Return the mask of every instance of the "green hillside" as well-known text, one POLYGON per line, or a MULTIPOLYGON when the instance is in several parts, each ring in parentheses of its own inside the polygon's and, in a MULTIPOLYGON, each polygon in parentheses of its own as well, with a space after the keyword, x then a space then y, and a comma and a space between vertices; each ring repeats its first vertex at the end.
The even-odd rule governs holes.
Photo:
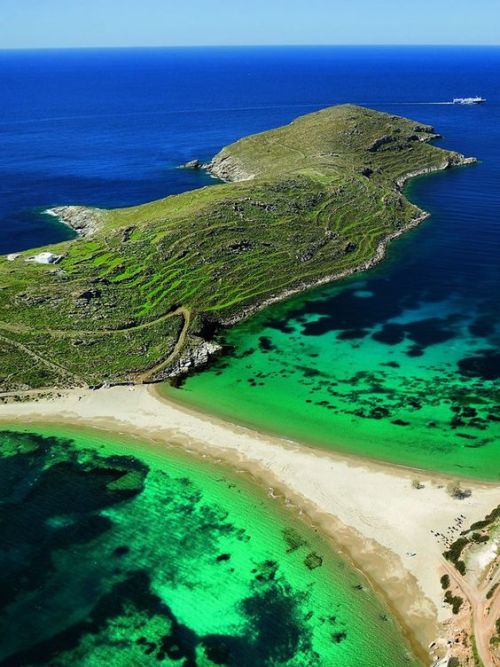
POLYGON ((467 163, 462 155, 437 148, 427 143, 436 136, 433 129, 405 119, 346 104, 305 116, 284 127, 242 139, 221 151, 208 166, 211 172, 226 182, 132 208, 113 210, 61 209, 60 217, 84 230, 80 238, 39 249, 63 256, 57 264, 40 264, 24 261, 36 251, 0 258, 0 392, 42 387, 157 380, 206 359, 206 341, 217 326, 236 320, 268 300, 370 265, 381 253, 383 243, 421 219, 424 213, 405 199, 400 187, 405 176, 467 163))

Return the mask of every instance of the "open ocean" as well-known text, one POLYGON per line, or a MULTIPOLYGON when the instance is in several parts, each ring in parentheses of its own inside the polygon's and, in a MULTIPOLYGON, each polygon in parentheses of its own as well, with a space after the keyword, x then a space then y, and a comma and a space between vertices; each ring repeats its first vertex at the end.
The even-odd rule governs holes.
MULTIPOLYGON (((280 125, 300 115, 335 103, 353 102, 432 124, 443 136, 441 145, 480 158, 480 165, 418 179, 409 185, 407 195, 433 217, 392 245, 385 262, 372 271, 269 308, 224 335, 229 354, 169 394, 190 404, 230 418, 320 446, 404 464, 486 479, 498 479, 499 272, 500 208, 500 48, 321 47, 0 52, 0 254, 70 238, 73 232, 42 212, 49 206, 74 203, 108 207, 136 204, 214 182, 202 173, 176 168, 191 158, 208 160, 224 145, 248 134, 280 125), (447 104, 454 96, 486 96, 484 106, 462 107, 447 104)), ((287 667, 407 666, 416 664, 388 611, 371 594, 357 574, 314 536, 237 479, 168 454, 161 457, 96 435, 33 427, 29 433, 0 432, 0 570, 4 593, 0 601, 0 663, 8 665, 216 665, 287 667)))

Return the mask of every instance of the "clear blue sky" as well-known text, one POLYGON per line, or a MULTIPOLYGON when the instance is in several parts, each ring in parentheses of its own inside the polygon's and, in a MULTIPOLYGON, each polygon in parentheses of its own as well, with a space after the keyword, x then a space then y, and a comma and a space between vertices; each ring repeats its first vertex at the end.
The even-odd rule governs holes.
POLYGON ((0 0, 0 48, 211 45, 277 44, 500 44, 500 0, 0 0))

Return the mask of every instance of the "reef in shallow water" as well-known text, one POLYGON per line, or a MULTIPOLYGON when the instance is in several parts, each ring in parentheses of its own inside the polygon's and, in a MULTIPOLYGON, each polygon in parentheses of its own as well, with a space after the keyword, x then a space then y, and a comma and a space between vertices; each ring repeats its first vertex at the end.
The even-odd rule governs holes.
POLYGON ((377 600, 364 590, 357 574, 335 556, 306 528, 293 525, 264 499, 210 466, 207 470, 169 456, 141 456, 95 437, 4 430, 0 432, 0 508, 1 584, 0 659, 1 665, 99 665, 162 664, 173 667, 248 666, 318 667, 325 664, 350 665, 377 665, 382 654, 393 664, 415 665, 396 629, 377 600))
POLYGON ((189 377, 179 391, 165 386, 167 395, 222 416, 312 444, 413 467, 483 479, 500 480, 499 455, 499 356, 496 352, 500 334, 496 305, 489 297, 473 300, 473 296, 449 294, 434 276, 421 279, 411 273, 409 277, 396 264, 362 279, 348 280, 271 307, 226 332, 224 341, 227 353, 203 372, 189 377))

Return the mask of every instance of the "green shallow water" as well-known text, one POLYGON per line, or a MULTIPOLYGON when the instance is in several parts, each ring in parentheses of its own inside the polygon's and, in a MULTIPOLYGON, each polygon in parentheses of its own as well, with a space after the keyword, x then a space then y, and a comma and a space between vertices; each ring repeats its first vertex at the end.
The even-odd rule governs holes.
POLYGON ((484 480, 500 481, 500 321, 498 303, 499 270, 498 253, 498 195, 492 195, 491 175, 482 164, 476 169, 458 170, 413 180, 406 192, 410 199, 433 213, 432 218, 390 245, 387 258, 377 268, 271 306, 227 331, 221 339, 226 353, 199 373, 190 376, 179 389, 164 385, 162 390, 167 397, 224 418, 327 449, 411 467, 484 480), (478 191, 471 194, 471 181, 478 191))
MULTIPOLYGON (((322 316, 306 312, 309 308, 348 291, 361 307, 373 296, 365 281, 357 280, 316 294, 304 308, 299 300, 269 309, 227 332, 223 341, 229 351, 205 370, 188 378, 179 389, 163 384, 161 390, 166 397, 217 416, 275 434, 334 451, 447 474, 486 480, 500 480, 500 434, 498 412, 499 397, 496 382, 458 375, 455 369, 461 358, 473 358, 477 344, 465 335, 452 345, 448 340, 434 344, 425 351, 424 357, 408 355, 408 340, 389 345, 364 334, 349 331, 344 339, 335 328, 316 336, 303 335, 304 328, 315 326, 322 316)), ((442 304, 425 304, 407 310, 393 320, 396 327, 432 319, 437 310, 442 320, 442 304)), ((455 322, 451 326, 466 329, 467 323, 455 322)))
POLYGON ((220 467, 168 449, 161 450, 95 432, 49 427, 3 429, 0 433, 0 606, 0 664, 5 665, 163 665, 174 667, 209 667, 213 665, 297 667, 366 667, 418 665, 388 611, 371 592, 362 576, 331 550, 314 531, 248 481, 220 467))

